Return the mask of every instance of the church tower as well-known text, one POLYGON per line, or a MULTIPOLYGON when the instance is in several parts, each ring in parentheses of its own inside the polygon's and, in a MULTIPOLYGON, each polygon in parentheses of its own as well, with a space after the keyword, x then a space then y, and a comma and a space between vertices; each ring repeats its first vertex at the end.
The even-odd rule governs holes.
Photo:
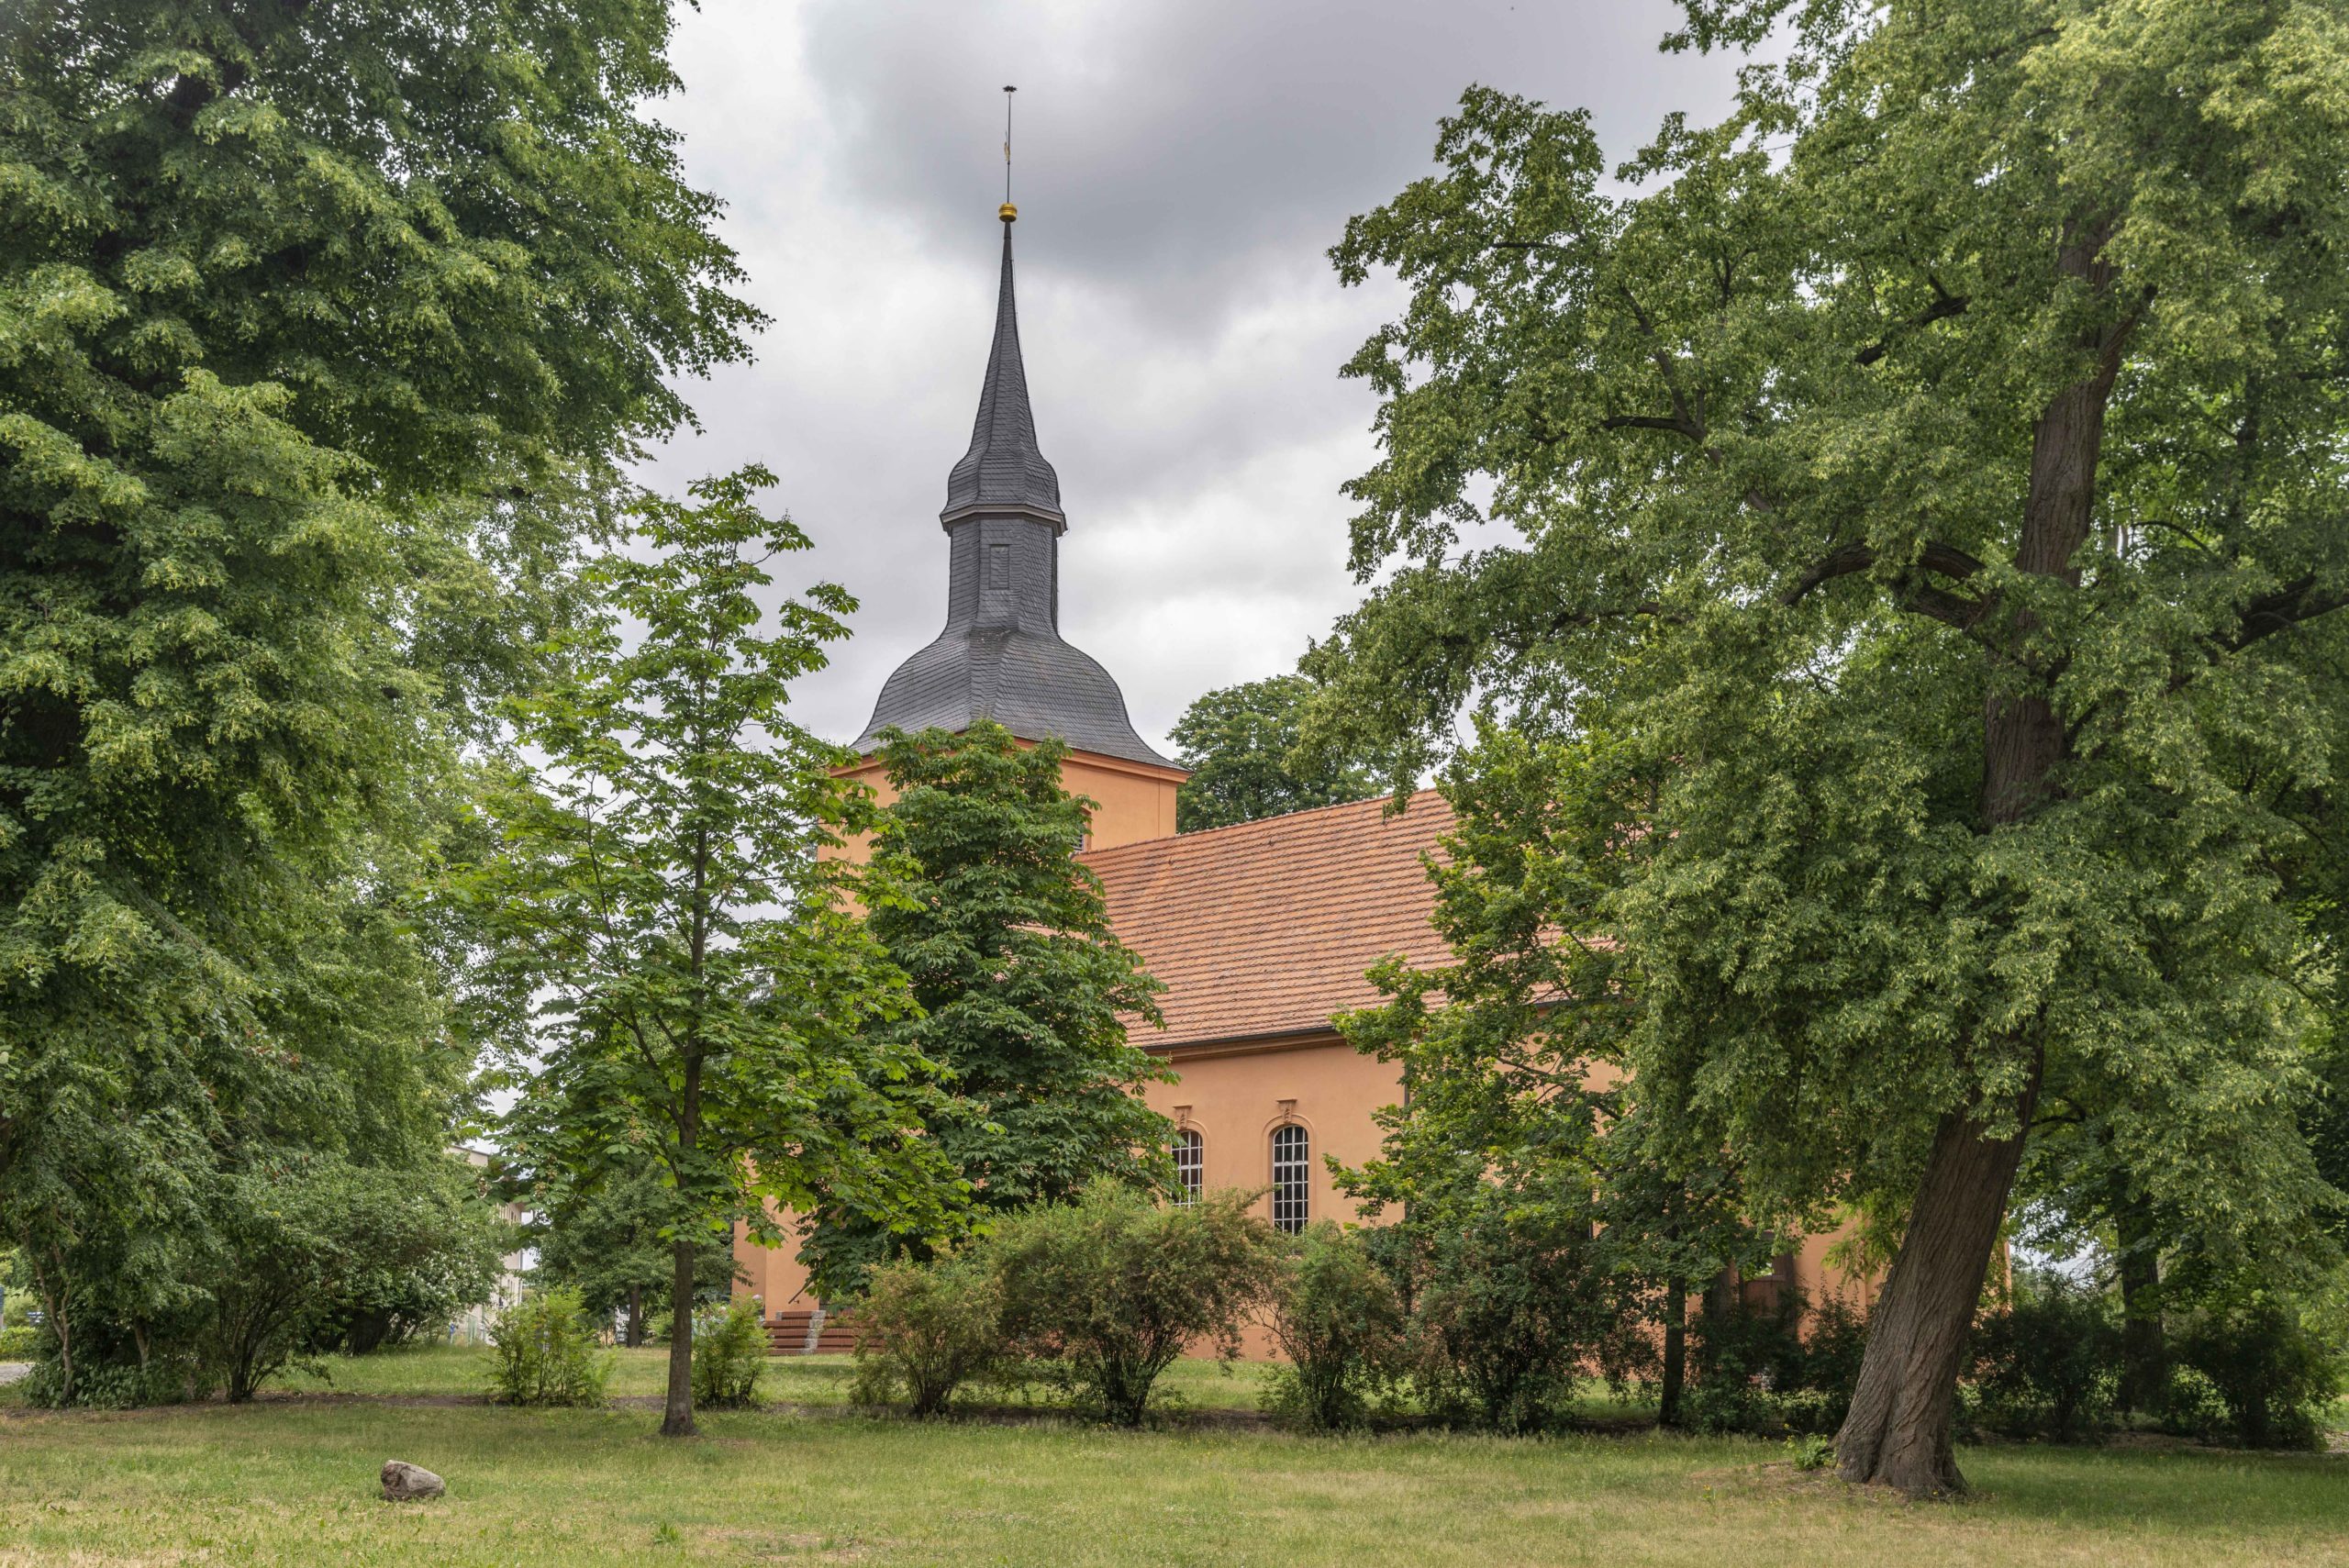
POLYGON ((848 771, 887 796, 886 779, 872 753, 884 728, 961 730, 989 718, 1026 741, 1059 739, 1071 749, 1062 773, 1064 787, 1097 802, 1087 847, 1100 848, 1174 834, 1176 789, 1187 775, 1134 731, 1119 685, 1103 667, 1060 635, 1058 550, 1067 528, 1055 472, 1038 446, 1018 330, 1011 236, 1017 210, 1006 202, 997 313, 970 447, 950 473, 941 523, 948 538, 947 617, 940 636, 906 660, 888 678, 856 748, 863 760, 848 771))

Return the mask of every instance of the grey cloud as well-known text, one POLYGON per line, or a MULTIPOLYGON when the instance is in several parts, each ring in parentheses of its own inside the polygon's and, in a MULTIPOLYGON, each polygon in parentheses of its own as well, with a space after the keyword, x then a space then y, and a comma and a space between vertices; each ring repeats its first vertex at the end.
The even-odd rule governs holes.
POLYGON ((1335 372, 1396 303, 1392 286, 1341 291, 1322 255, 1346 220, 1428 172, 1436 120, 1474 81, 1591 109, 1610 151, 1628 152, 1673 107, 1710 115, 1727 101, 1734 65, 1656 53, 1674 10, 1653 0, 1543 6, 1520 1, 1128 0, 1096 5, 842 0, 796 6, 711 0, 681 18, 676 56, 686 91, 657 111, 684 132, 688 175, 730 205, 724 225, 774 322, 754 362, 685 388, 705 428, 658 453, 646 478, 665 487, 758 457, 783 476, 779 496, 819 544, 785 580, 840 580, 863 601, 853 639, 802 695, 803 718, 828 735, 856 734, 887 671, 933 633, 942 616, 946 543, 935 522, 948 469, 965 446, 992 319, 1003 82, 1018 82, 1016 184, 1022 333, 1041 443, 1058 469, 1071 524, 1063 551, 1064 630, 1119 678, 1139 728, 1153 743, 1199 691, 1285 668, 1359 593, 1343 570, 1347 504, 1337 487, 1373 462, 1368 394, 1335 372))

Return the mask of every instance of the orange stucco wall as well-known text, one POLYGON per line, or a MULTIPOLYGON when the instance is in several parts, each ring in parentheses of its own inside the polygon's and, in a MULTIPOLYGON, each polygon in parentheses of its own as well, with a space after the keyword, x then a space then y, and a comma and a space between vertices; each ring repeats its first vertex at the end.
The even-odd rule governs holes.
MULTIPOLYGON (((1241 1051, 1175 1051, 1166 1057, 1180 1080, 1146 1086, 1145 1100, 1179 1127, 1201 1133, 1203 1188, 1265 1189, 1271 1182, 1271 1141, 1276 1127, 1297 1124, 1308 1130, 1310 1174, 1308 1196, 1308 1218, 1354 1219, 1354 1206, 1332 1185, 1326 1159, 1357 1166, 1377 1154, 1379 1135, 1372 1115, 1401 1098, 1398 1068, 1359 1053, 1330 1034, 1291 1041, 1269 1042, 1241 1051)), ((1258 1199, 1258 1210, 1270 1218, 1269 1195, 1258 1199)))
MULTIPOLYGON (((1096 849, 1174 835, 1177 791, 1187 774, 1180 769, 1154 767, 1087 752, 1071 752, 1062 766, 1063 784, 1070 793, 1094 801, 1085 847, 1096 849)), ((869 789, 879 805, 887 806, 896 796, 881 762, 869 757, 840 771, 841 775, 869 789)), ((863 861, 869 848, 860 837, 845 843, 838 852, 851 860, 863 861)))

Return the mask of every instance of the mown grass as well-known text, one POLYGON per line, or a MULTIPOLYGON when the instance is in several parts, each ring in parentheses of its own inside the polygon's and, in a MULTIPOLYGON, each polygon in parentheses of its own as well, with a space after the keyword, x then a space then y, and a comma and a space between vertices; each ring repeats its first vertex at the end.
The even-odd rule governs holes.
MULTIPOLYGON (((822 1409, 708 1415, 701 1440, 662 1441, 651 1410, 537 1411, 284 1396, 238 1408, 213 1406, 117 1416, 0 1413, 0 1564, 244 1562, 667 1564, 789 1562, 1136 1564, 1669 1564, 2349 1563, 2349 1460, 2132 1450, 1978 1449, 1962 1455, 1978 1494, 1957 1505, 1904 1505, 1792 1472, 1774 1444, 1639 1435, 1516 1440, 1418 1435, 1330 1440, 1206 1425, 1125 1434, 1072 1423, 910 1422, 822 1409), (375 1471, 392 1456, 428 1465, 449 1477, 448 1497, 403 1507, 376 1500, 375 1471)), ((351 1364, 341 1390, 418 1396, 472 1395, 473 1351, 434 1351, 351 1364)), ((844 1362, 779 1361, 777 1396, 817 1407, 837 1402, 844 1362)), ((658 1355, 632 1352, 620 1367, 621 1392, 658 1388, 658 1355)), ((1252 1394, 1252 1379, 1186 1365, 1182 1382, 1252 1394)))
MULTIPOLYGON (((294 1373, 273 1385, 263 1397, 286 1397, 329 1393, 415 1397, 477 1396, 486 1392, 494 1351, 483 1346, 422 1346, 362 1357, 324 1357, 316 1374, 294 1373)), ((1207 1361, 1186 1361, 1169 1369, 1158 1385, 1175 1410, 1255 1409, 1259 1403, 1260 1368, 1245 1365, 1227 1367, 1207 1361)), ((844 1407, 854 1359, 845 1355, 770 1357, 762 1384, 763 1397, 779 1404, 844 1407)), ((668 1352, 664 1346, 610 1351, 614 1364, 607 1392, 617 1400, 661 1396, 666 1386, 668 1352)))

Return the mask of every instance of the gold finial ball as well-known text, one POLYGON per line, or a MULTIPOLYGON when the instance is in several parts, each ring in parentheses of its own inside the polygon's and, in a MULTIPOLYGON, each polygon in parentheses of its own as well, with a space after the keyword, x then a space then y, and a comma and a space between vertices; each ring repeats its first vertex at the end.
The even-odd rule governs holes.
POLYGON ((1018 208, 1008 201, 1000 206, 998 215, 1001 221, 1008 224, 1015 222, 1018 217, 1018 208))

